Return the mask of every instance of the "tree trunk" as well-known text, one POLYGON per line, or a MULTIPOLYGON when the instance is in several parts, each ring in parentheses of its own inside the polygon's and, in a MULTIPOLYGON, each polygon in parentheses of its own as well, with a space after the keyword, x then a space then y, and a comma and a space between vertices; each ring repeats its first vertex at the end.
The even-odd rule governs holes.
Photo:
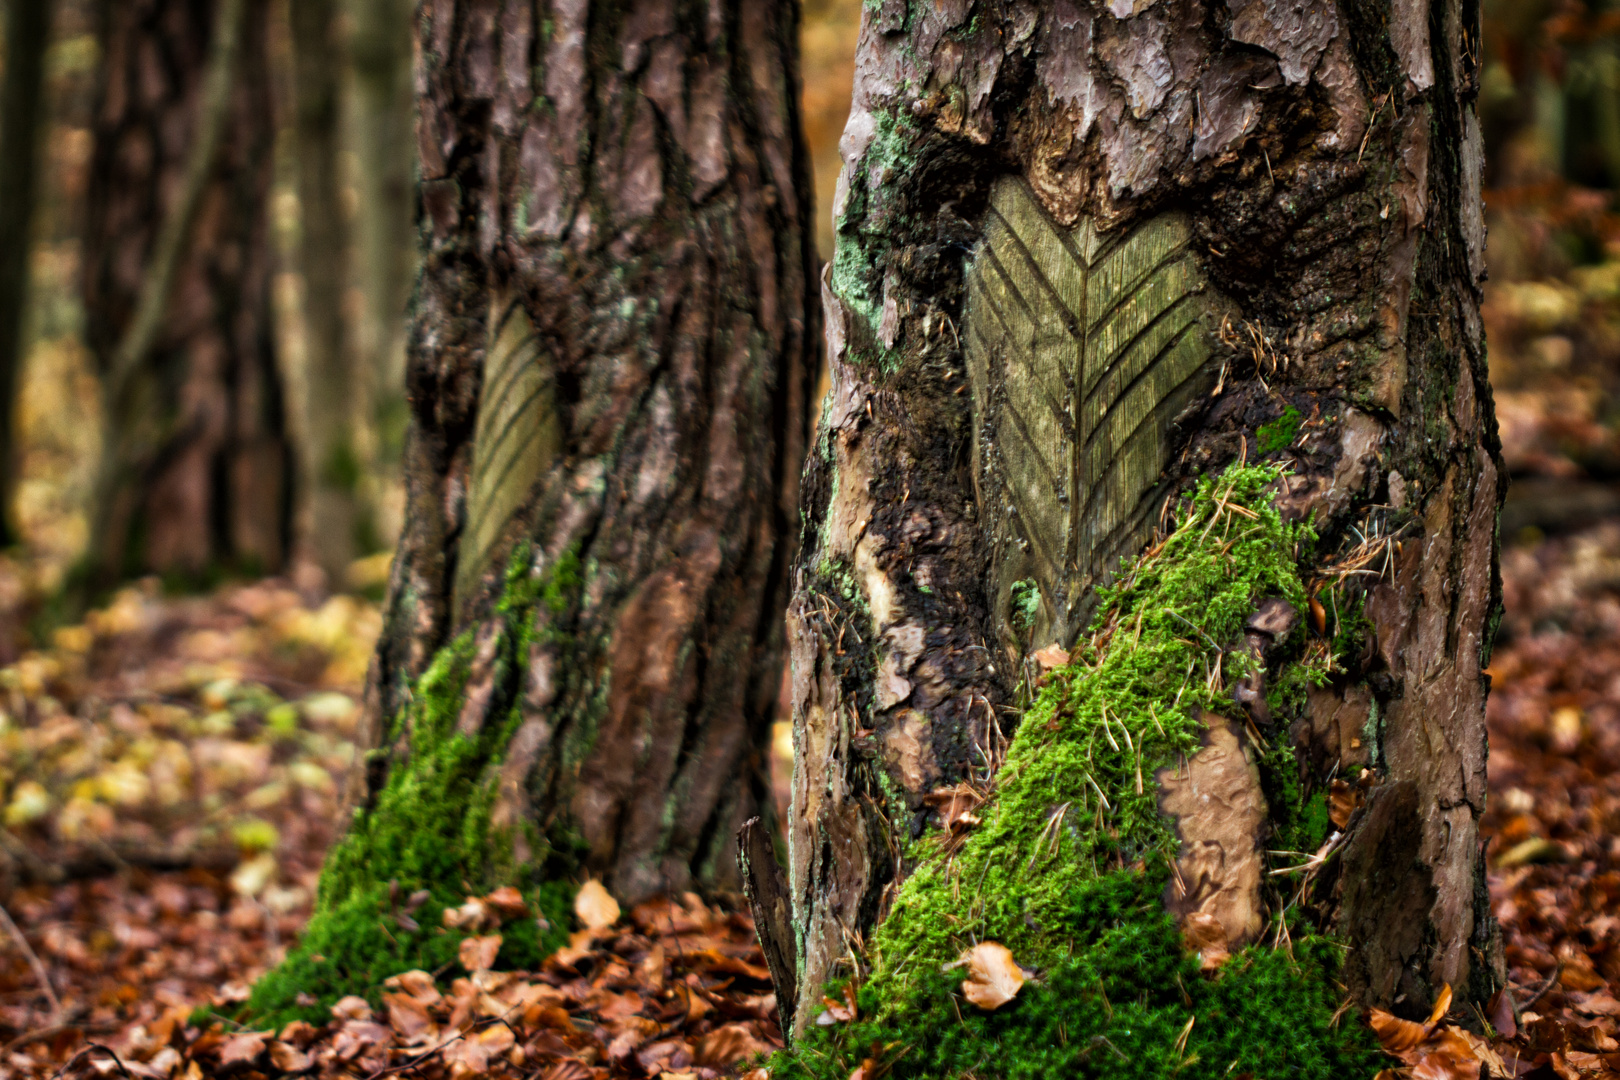
POLYGON ((399 528, 388 516, 381 492, 398 480, 406 413, 404 364, 407 302, 415 266, 413 100, 412 92, 413 0, 351 0, 350 66, 353 82, 351 142, 358 159, 357 267, 365 299, 359 338, 365 423, 356 430, 366 437, 359 454, 364 465, 362 487, 380 545, 390 545, 399 528))
POLYGON ((294 957, 260 985, 254 1007, 274 1014, 302 990, 323 999, 391 974, 401 960, 431 968, 443 936, 375 933, 376 903, 421 888, 433 896, 412 918, 433 927, 440 907, 505 881, 531 886, 582 870, 630 904, 659 892, 737 884, 735 833, 746 819, 769 811, 767 741, 781 674, 782 627, 817 335, 808 163, 797 117, 796 10, 794 3, 480 3, 433 0, 419 14, 422 273, 415 301, 409 371, 408 508, 365 708, 371 746, 351 784, 355 824, 327 861, 316 916, 294 957))
POLYGON ((272 571, 284 561, 290 530, 290 448, 285 434, 282 390, 272 349, 268 218, 274 127, 267 47, 268 0, 138 0, 104 5, 101 32, 103 82, 97 107, 84 239, 86 336, 104 381, 106 447, 92 511, 89 581, 99 587, 141 571, 196 575, 223 565, 272 571))
MULTIPOLYGON (((825 293, 833 389, 805 479, 807 523, 790 617, 796 761, 790 867, 800 1019, 810 1016, 831 977, 875 978, 924 1014, 940 960, 988 936, 1018 937, 1056 985, 1087 958, 1099 925, 1043 894, 1044 859, 1080 883, 1175 871, 1164 902, 1188 928, 1211 916, 1232 953, 1258 936, 1329 935, 1348 948, 1339 974, 1356 1000, 1423 1016, 1443 983, 1478 1001, 1502 983, 1477 828, 1485 797, 1484 665, 1498 602, 1494 532, 1502 485, 1478 308, 1483 267, 1475 7, 1457 2, 1194 0, 1088 6, 1073 1, 884 3, 866 5, 835 218, 839 244, 825 293), (1232 463, 1285 466, 1243 515, 1313 523, 1318 542, 1276 526, 1274 550, 1289 563, 1247 598, 1249 621, 1213 603, 1241 574, 1199 584, 1205 601, 1177 608, 1164 560, 1184 559, 1187 580, 1243 548, 1199 548, 1199 535, 1236 538, 1232 463), (1224 757, 1234 770, 1226 834, 1207 835, 1179 789, 1224 757), (1200 850, 1228 869, 1203 880, 1220 901, 1204 908, 1190 877, 1200 850), (1037 799, 1027 780, 1071 752, 1081 759, 1037 799), (1327 842, 1327 868, 1289 876, 1260 873, 1292 866, 1327 842), (1196 673, 1157 670, 1150 646, 1189 660, 1196 673), (1152 542, 1152 552, 1113 595, 1100 592, 1152 542), (941 902, 937 941, 916 928, 919 913, 941 902), (1216 482, 1204 502, 1188 501, 1199 479, 1216 482), (979 866, 1009 892, 990 900, 979 866), (995 853, 976 834, 1012 838, 995 853), (935 823, 950 839, 917 841, 935 823), (1019 833, 1019 805, 1038 817, 1019 833)), ((1064 1053, 1112 1060, 1069 1022, 1064 1053)), ((1223 1036, 1206 1014, 1181 1049, 1223 1036)), ((928 1044, 902 1060, 952 1071, 928 1044)), ((1124 1010, 1098 1036, 1122 1046, 1124 1010)), ((845 1073, 868 1052, 850 1037, 845 1073)))
POLYGON ((365 419, 361 396, 364 386, 345 314, 350 244, 339 173, 341 52, 337 40, 337 0, 292 0, 290 8, 293 54, 295 131, 300 212, 299 259, 304 285, 303 304, 305 339, 299 433, 300 473, 300 543, 302 554, 321 568, 330 587, 341 588, 350 563, 357 557, 366 513, 360 497, 362 466, 355 437, 365 419))
POLYGON ((49 35, 52 5, 46 0, 12 0, 6 7, 3 80, 0 84, 0 546, 10 546, 18 540, 13 504, 19 465, 15 444, 16 400, 21 370, 26 357, 25 321, 32 222, 42 115, 43 61, 49 35))

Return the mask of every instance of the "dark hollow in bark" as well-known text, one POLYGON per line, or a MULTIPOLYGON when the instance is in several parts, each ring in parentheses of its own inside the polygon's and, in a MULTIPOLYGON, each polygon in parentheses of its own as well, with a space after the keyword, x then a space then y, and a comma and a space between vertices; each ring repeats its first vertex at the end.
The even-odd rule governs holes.
POLYGON ((118 0, 101 6, 102 82, 94 119, 84 244, 86 339, 107 386, 104 464, 93 511, 88 581, 101 588, 131 574, 154 571, 196 575, 222 564, 269 571, 281 567, 289 541, 291 460, 273 344, 270 299, 272 260, 267 219, 274 129, 267 40, 269 0, 244 0, 226 80, 214 80, 224 99, 209 96, 209 77, 220 13, 240 6, 191 0, 118 0), (168 280, 149 341, 134 349, 132 331, 154 276, 168 280), (217 147, 198 163, 193 141, 211 126, 203 121, 221 109, 217 147), (165 226, 179 239, 171 261, 162 257, 165 226), (197 164, 207 164, 196 184, 189 180, 197 164))
POLYGON ((28 269, 42 115, 43 61, 49 34, 52 6, 48 0, 12 0, 5 7, 5 60, 3 81, 0 85, 0 546, 9 546, 18 539, 12 506, 19 463, 15 459, 16 398, 26 347, 24 319, 29 278, 28 269))
MULTIPOLYGON (((495 827, 516 827, 519 865, 567 842, 624 902, 662 891, 737 884, 735 837, 742 822, 768 809, 767 740, 781 672, 782 623, 818 334, 808 163, 797 114, 796 7, 791 3, 435 3, 421 9, 421 259, 409 360, 408 509, 366 704, 370 741, 381 745, 431 659, 455 637, 472 643, 458 732, 514 725, 491 772, 495 827), (504 591, 523 581, 545 581, 520 664, 497 662, 504 591)), ((365 809, 411 759, 409 726, 371 758, 352 793, 365 809)))
POLYGON ((1289 465, 1277 502, 1291 519, 1314 514, 1321 552, 1305 579, 1329 604, 1322 629, 1352 644, 1348 666, 1300 707, 1268 708, 1263 677, 1237 694, 1256 733, 1294 748, 1306 797, 1366 767, 1375 797, 1355 820, 1342 866, 1307 899, 1312 920, 1353 947, 1345 972, 1358 999, 1420 1012, 1444 982, 1481 1001, 1502 979, 1477 838, 1485 791, 1484 667, 1499 599, 1494 528, 1503 488, 1478 307, 1483 268, 1475 6, 1461 1, 1181 0, 1111 4, 886 0, 865 6, 836 216, 838 248, 825 291, 833 390, 805 478, 806 537, 790 611, 796 761, 791 864, 801 1020, 910 868, 898 855, 932 820, 926 795, 983 771, 1015 726, 1038 648, 1074 642, 1119 558, 1139 551, 1171 494, 1243 457, 1289 465))

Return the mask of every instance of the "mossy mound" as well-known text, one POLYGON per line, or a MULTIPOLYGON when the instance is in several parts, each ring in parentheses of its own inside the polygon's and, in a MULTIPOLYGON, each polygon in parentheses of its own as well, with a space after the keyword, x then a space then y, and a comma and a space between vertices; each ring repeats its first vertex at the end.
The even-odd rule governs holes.
MULTIPOLYGON (((1133 1075, 1311 1077, 1371 1076, 1378 1069, 1369 1036, 1353 1021, 1336 1026, 1335 945, 1319 938, 1297 936, 1289 952, 1251 946, 1212 976, 1200 974, 1162 903, 1168 869, 1179 848, 1173 825, 1158 808, 1155 771, 1199 750, 1203 710, 1241 716, 1226 687, 1249 674, 1250 656, 1235 649, 1259 600, 1280 595, 1302 612, 1308 600, 1297 569, 1316 541, 1308 524, 1283 522, 1268 493, 1281 474, 1271 466, 1238 466, 1200 484, 1181 505, 1176 528, 1104 593, 1094 633, 1048 681, 1025 713, 977 826, 957 848, 936 835, 872 939, 870 976, 859 992, 864 1021, 823 1027, 804 1017, 793 1052, 778 1058, 776 1075, 843 1079, 868 1056, 900 1076, 1133 1075), (940 969, 984 939, 1003 943, 1035 977, 1012 1003, 986 1013, 959 1000, 960 973, 940 969)), ((1281 647, 1282 665, 1271 699, 1284 709, 1331 665, 1329 645, 1298 630, 1281 647)), ((1310 830, 1290 753, 1275 750, 1261 761, 1267 785, 1286 797, 1272 802, 1272 823, 1287 833, 1310 830)))
POLYGON ((1336 947, 1320 938, 1304 938, 1289 953, 1254 946, 1237 954, 1212 977, 1201 974, 1160 901, 1168 871, 1125 869, 1079 884, 1068 894, 1072 905, 1066 927, 1073 950, 1024 986, 1016 1000, 991 1013, 959 1000, 960 973, 915 967, 898 1004, 871 981, 856 996, 862 1020, 803 1031, 791 1051, 777 1054, 770 1064, 775 1080, 844 1080, 865 1059, 899 1077, 1002 1077, 1019 1080, 1053 1077, 1175 1077, 1190 1080, 1225 1080, 1237 1076, 1322 1080, 1373 1076, 1381 1066, 1377 1048, 1359 1022, 1337 1016, 1336 947))
POLYGON ((558 609, 577 580, 573 563, 565 558, 546 576, 530 574, 526 549, 514 555, 497 613, 502 622, 496 649, 494 687, 506 700, 490 711, 505 718, 470 735, 457 731, 474 645, 470 631, 444 646, 413 689, 410 705, 396 721, 385 746, 408 743, 408 753, 397 753, 385 784, 370 806, 358 810, 345 837, 327 854, 310 923, 293 951, 255 985, 246 1010, 255 1024, 274 1025, 295 1019, 326 1020, 332 1003, 351 993, 376 1001, 384 978, 411 969, 437 971, 453 966, 464 933, 443 926, 443 910, 504 885, 517 886, 546 925, 531 917, 507 923, 498 966, 530 969, 566 942, 574 887, 567 880, 575 855, 565 844, 531 832, 528 847, 541 855, 519 866, 511 833, 491 825, 498 773, 510 740, 520 723, 515 691, 535 632, 535 605, 558 609), (427 899, 409 905, 409 898, 424 891, 427 899))

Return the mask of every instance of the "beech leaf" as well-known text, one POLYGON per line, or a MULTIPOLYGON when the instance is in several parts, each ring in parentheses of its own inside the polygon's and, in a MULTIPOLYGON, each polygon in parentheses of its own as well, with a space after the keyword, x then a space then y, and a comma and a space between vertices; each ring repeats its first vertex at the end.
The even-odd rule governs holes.
POLYGON ((458 958, 462 966, 470 972, 486 971, 492 968, 503 940, 500 934, 487 935, 489 936, 470 937, 460 943, 458 958))
POLYGON ((986 941, 966 950, 958 960, 946 968, 967 965, 968 975, 962 985, 962 993, 972 1004, 986 1011, 994 1010, 1015 998, 1025 981, 1025 974, 1015 961, 1011 952, 1002 944, 992 941, 986 941))
POLYGON ((575 899, 574 910, 582 925, 590 930, 601 930, 612 926, 620 917, 621 912, 620 905, 602 884, 597 879, 589 879, 582 885, 575 899))

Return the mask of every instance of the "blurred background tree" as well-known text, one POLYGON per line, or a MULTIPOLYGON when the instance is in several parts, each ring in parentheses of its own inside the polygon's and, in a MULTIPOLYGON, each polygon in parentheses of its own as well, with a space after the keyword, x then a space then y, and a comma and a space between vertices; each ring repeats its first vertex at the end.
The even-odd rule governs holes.
MULTIPOLYGON (((202 584, 225 572, 295 570, 304 585, 379 590, 404 504, 398 471, 404 430, 404 312, 415 271, 412 0, 246 0, 218 146, 199 188, 185 182, 204 120, 208 56, 228 0, 58 0, 46 5, 14 2, 5 65, 1 188, 33 197, 0 197, 0 231, 29 229, 31 245, 0 243, 0 394, 15 399, 8 538, 28 597, 49 597, 80 564, 98 586, 146 572, 202 584), (107 412, 105 378, 120 347, 143 344, 134 331, 152 336, 121 393, 135 397, 107 412), (163 230, 177 235, 163 304, 139 324, 139 303, 164 291, 163 230), (27 58, 40 62, 37 93, 27 58), (34 167, 21 149, 40 146, 34 167)), ((1486 136, 1492 365, 1513 488, 1504 535, 1565 525, 1620 509, 1620 410, 1620 222, 1613 196, 1620 179, 1620 6, 1572 0, 1489 0, 1483 11, 1481 118, 1486 136)), ((803 11, 804 115, 815 175, 817 240, 826 258, 860 0, 805 0, 803 11)))

